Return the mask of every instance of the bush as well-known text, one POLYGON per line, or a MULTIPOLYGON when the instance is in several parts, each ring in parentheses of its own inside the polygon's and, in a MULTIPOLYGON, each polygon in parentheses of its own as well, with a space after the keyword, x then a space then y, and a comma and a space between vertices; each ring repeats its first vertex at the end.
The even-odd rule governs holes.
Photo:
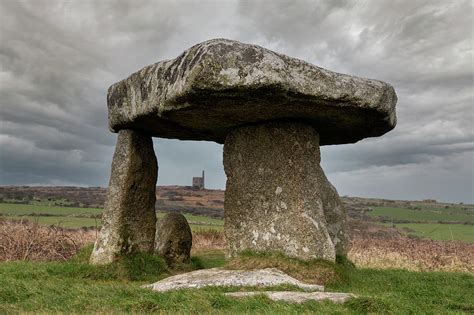
POLYGON ((95 238, 95 231, 69 231, 55 227, 44 227, 35 222, 21 221, 20 222, 14 221, 4 220, 0 218, 0 261, 30 260, 37 261, 44 261, 67 260, 78 253, 83 246, 92 242, 95 238))

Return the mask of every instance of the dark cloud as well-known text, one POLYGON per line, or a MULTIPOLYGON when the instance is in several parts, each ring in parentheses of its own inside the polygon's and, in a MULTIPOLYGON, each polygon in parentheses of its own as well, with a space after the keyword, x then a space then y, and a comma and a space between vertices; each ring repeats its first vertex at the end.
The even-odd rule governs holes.
MULTIPOLYGON (((61 1, 46 0, 30 1, 4 0, 0 3, 0 93, 1 113, 0 136, 0 184, 60 184, 107 185, 115 136, 108 131, 105 97, 109 85, 142 67, 162 59, 173 58, 193 44, 212 38, 223 37, 261 45, 335 71, 380 79, 393 83, 399 96, 397 129, 380 138, 367 139, 352 145, 323 147, 322 160, 329 177, 343 194, 413 199, 430 197, 443 200, 473 202, 474 188, 473 160, 474 148, 472 5, 470 1, 302 1, 203 1, 194 3, 186 1, 61 1)), ((183 142, 161 139, 154 141, 160 167, 159 184, 189 184, 190 178, 206 168, 210 187, 224 188, 225 178, 222 167, 222 146, 205 142, 183 142)))

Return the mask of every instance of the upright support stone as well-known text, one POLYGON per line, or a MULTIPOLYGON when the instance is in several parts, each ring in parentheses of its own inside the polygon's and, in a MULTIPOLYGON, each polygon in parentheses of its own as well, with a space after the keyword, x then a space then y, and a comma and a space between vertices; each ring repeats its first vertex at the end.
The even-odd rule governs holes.
POLYGON ((157 161, 154 153, 152 140, 150 136, 137 131, 129 130, 120 130, 113 159, 111 174, 104 211, 102 217, 102 228, 94 247, 90 260, 94 264, 104 264, 111 263, 117 256, 129 254, 136 252, 153 252, 156 226, 156 216, 154 208, 156 197, 155 193, 158 169, 157 161))
POLYGON ((328 181, 320 166, 319 134, 310 126, 299 123, 269 123, 238 128, 227 137, 224 146, 224 167, 227 178, 225 197, 225 232, 230 257, 244 250, 267 251, 271 250, 280 251, 287 255, 304 259, 319 258, 334 261, 336 254, 334 243, 338 244, 338 252, 345 252, 345 214, 336 191, 328 181), (326 213, 330 213, 335 207, 339 215, 329 215, 330 221, 326 220, 326 213))
POLYGON ((321 168, 322 177, 321 175, 322 185, 321 184, 323 200, 322 198, 324 212, 327 226, 327 229, 335 247, 336 255, 345 257, 347 254, 347 248, 349 241, 349 236, 347 224, 347 214, 342 202, 335 187, 327 179, 322 169, 321 168), (325 178, 326 183, 323 182, 325 178))

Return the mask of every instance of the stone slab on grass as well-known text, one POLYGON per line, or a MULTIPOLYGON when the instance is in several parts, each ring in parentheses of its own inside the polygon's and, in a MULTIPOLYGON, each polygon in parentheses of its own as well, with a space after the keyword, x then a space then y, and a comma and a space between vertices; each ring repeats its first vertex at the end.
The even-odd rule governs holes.
POLYGON ((252 286, 267 287, 283 285, 292 285, 297 287, 306 291, 323 291, 325 286, 304 283, 274 268, 270 268, 254 270, 227 270, 219 268, 213 268, 190 272, 169 277, 152 284, 143 286, 145 288, 149 288, 155 291, 164 292, 171 290, 184 289, 197 289, 210 286, 225 287, 239 286, 238 287, 252 286))
POLYGON ((296 303, 303 303, 309 301, 320 301, 327 300, 331 301, 335 303, 343 303, 352 298, 356 297, 354 294, 348 293, 316 292, 305 292, 283 291, 258 291, 254 292, 229 292, 224 295, 237 298, 243 298, 256 296, 263 295, 274 301, 282 301, 296 303))

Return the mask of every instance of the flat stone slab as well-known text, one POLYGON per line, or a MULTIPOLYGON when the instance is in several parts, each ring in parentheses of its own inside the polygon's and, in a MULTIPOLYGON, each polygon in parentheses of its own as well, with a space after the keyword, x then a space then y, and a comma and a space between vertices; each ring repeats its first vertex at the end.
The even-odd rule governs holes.
POLYGON ((204 269, 169 277, 152 284, 143 286, 145 288, 149 288, 155 291, 164 292, 171 290, 195 288, 195 289, 212 286, 222 286, 226 287, 231 286, 253 286, 266 287, 282 285, 293 285, 307 291, 323 291, 325 286, 304 283, 274 268, 270 268, 255 270, 227 270, 219 268, 213 268, 211 269, 204 269))
POLYGON ((107 95, 110 129, 115 132, 124 129, 134 129, 144 131, 153 136, 186 140, 207 140, 223 143, 228 133, 238 127, 250 124, 272 121, 297 121, 304 122, 314 127, 320 135, 320 145, 352 143, 367 137, 379 136, 394 128, 396 123, 395 106, 398 99, 392 86, 381 81, 340 74, 323 69, 307 62, 280 54, 261 47, 224 39, 214 39, 193 46, 174 59, 162 61, 146 67, 110 87, 107 95))
POLYGON ((229 292, 224 295, 237 298, 243 298, 256 296, 261 295, 267 296, 269 298, 274 301, 282 301, 296 303, 303 303, 309 301, 320 301, 327 300, 331 301, 335 303, 343 303, 352 298, 356 298, 356 295, 349 293, 342 293, 320 292, 306 292, 284 291, 258 291, 254 292, 229 292))

